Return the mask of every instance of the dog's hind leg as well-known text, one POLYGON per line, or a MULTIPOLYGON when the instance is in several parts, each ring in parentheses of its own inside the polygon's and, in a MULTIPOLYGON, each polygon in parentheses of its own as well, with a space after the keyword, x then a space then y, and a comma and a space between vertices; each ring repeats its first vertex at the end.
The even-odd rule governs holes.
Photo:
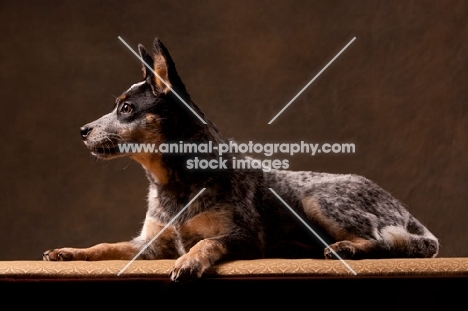
POLYGON ((324 250, 324 257, 328 259, 336 258, 334 252, 342 258, 361 258, 373 255, 385 248, 385 243, 381 243, 372 237, 372 230, 353 231, 349 228, 361 226, 364 224, 354 223, 351 219, 346 219, 346 215, 340 213, 340 211, 334 209, 330 211, 322 207, 317 199, 313 197, 305 197, 302 201, 303 207, 309 221, 322 228, 336 242, 326 246, 324 250))
POLYGON ((336 258, 333 251, 342 258, 354 259, 373 258, 428 258, 437 256, 439 245, 437 239, 416 219, 408 213, 397 218, 393 218, 388 223, 374 215, 345 206, 335 209, 323 208, 315 198, 307 197, 302 200, 303 206, 309 220, 318 225, 330 235, 336 242, 324 248, 324 256, 328 259, 336 258))
POLYGON ((384 258, 426 258, 435 257, 438 252, 438 240, 430 234, 424 235, 420 235, 412 234, 402 227, 388 226, 381 231, 381 235, 379 239, 373 239, 369 240, 356 238, 355 239, 338 241, 325 248, 324 255, 326 259, 337 259, 331 249, 343 259, 384 258))
POLYGON ((374 257, 370 254, 376 254, 378 249, 380 249, 378 241, 366 240, 357 238, 352 240, 345 240, 336 242, 330 245, 324 249, 324 257, 327 259, 337 259, 334 253, 338 254, 342 259, 354 259, 368 257, 374 257))

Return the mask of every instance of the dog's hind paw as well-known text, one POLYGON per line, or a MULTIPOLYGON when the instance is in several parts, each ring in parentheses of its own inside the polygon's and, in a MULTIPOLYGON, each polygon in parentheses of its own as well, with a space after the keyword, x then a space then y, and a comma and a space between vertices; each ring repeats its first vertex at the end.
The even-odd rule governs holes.
POLYGON ((54 249, 45 251, 42 255, 43 260, 46 261, 63 261, 82 260, 86 260, 86 256, 80 252, 80 250, 72 248, 62 248, 60 249, 54 249))
POLYGON ((330 247, 326 247, 324 250, 324 255, 326 259, 338 259, 332 251, 331 249, 343 259, 348 259, 353 258, 356 252, 356 250, 352 242, 348 241, 340 241, 330 245, 330 247))

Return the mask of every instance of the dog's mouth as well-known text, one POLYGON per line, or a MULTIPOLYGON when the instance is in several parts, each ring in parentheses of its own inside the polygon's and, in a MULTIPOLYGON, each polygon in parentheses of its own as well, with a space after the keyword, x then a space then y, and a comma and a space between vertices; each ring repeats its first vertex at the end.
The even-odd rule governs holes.
POLYGON ((117 156, 120 152, 119 148, 117 146, 113 145, 107 145, 105 146, 94 146, 90 148, 91 154, 99 158, 108 158, 117 156))

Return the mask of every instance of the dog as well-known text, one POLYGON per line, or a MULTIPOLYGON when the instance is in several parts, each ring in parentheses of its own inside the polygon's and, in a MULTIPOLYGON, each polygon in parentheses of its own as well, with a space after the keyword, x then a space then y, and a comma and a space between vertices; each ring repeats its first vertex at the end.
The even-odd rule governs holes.
POLYGON ((230 142, 190 98, 188 91, 177 72, 175 64, 166 47, 157 37, 153 44, 153 56, 141 45, 137 46, 143 63, 143 80, 133 85, 118 98, 113 111, 79 129, 84 143, 93 155, 100 159, 109 159, 128 156, 142 165, 149 181, 148 208, 143 226, 139 235, 129 241, 117 243, 103 243, 87 248, 59 248, 43 252, 43 259, 49 261, 88 260, 131 260, 138 255, 137 259, 176 259, 170 277, 172 281, 181 282, 199 279, 207 269, 222 261, 241 259, 272 258, 310 258, 341 259, 435 257, 439 249, 438 239, 419 221, 411 215, 401 202, 373 182, 361 176, 301 171, 249 169, 231 169, 234 159, 250 159, 247 155, 236 151, 222 156, 228 169, 188 169, 186 163, 195 156, 209 161, 220 157, 219 151, 174 154, 158 153, 121 153, 118 145, 124 143, 151 143, 157 146, 169 142, 183 142, 195 144, 226 144, 230 142), (271 187, 323 240, 311 234, 272 192, 271 187), (182 212, 184 208, 202 189, 206 190, 182 212), (144 249, 157 234, 157 239, 144 249), (190 106, 191 112, 181 101, 190 106), (146 69, 145 62, 152 70, 146 69))

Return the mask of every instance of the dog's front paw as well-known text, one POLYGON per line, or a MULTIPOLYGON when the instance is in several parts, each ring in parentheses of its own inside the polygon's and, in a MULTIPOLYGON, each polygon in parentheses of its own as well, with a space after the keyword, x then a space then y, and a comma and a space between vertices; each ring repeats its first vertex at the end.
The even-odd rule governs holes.
POLYGON ((195 280, 201 277, 205 269, 202 264, 200 260, 189 255, 185 254, 176 260, 174 267, 171 272, 170 276, 172 281, 177 282, 186 282, 195 280))
POLYGON ((62 248, 60 249, 54 249, 45 251, 42 256, 44 261, 63 261, 82 260, 86 260, 86 257, 81 250, 72 248, 62 248))

